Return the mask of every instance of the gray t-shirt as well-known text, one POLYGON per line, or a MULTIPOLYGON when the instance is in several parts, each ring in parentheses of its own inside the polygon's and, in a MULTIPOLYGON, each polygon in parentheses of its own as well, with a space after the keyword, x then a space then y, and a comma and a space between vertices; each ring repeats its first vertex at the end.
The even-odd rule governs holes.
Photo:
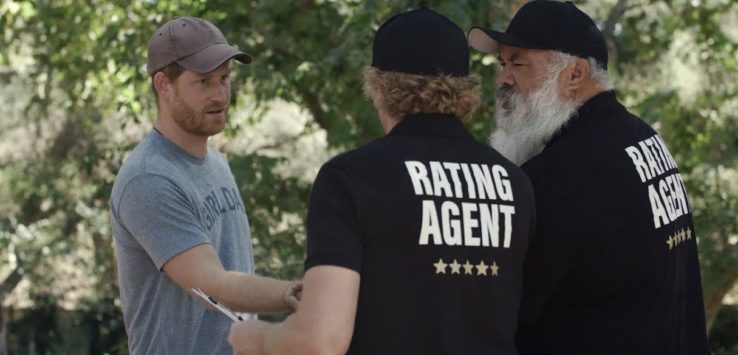
POLYGON ((187 153, 153 129, 135 148, 121 167, 114 184, 111 197, 112 226, 115 236, 119 283, 126 329, 129 337, 129 352, 133 354, 232 354, 227 339, 231 322, 223 315, 208 311, 192 296, 186 293, 161 271, 164 264, 175 256, 195 246, 208 243, 213 245, 225 269, 252 273, 254 269, 249 226, 243 202, 227 162, 223 155, 210 147, 204 160, 187 153))

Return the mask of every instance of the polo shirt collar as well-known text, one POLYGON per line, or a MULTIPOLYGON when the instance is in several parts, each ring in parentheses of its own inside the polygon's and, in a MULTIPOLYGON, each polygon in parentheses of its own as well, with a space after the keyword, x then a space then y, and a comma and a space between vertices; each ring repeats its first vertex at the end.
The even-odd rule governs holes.
POLYGON ((474 139, 464 126, 460 119, 452 115, 442 114, 416 113, 405 116, 400 122, 398 122, 386 136, 405 135, 425 135, 445 137, 452 137, 470 139, 474 139))
POLYGON ((553 144, 561 138, 571 132, 584 125, 592 119, 596 119, 611 114, 620 109, 625 108, 618 102, 614 91, 605 91, 594 96, 580 107, 575 115, 555 134, 551 138, 546 145, 548 146, 553 144))

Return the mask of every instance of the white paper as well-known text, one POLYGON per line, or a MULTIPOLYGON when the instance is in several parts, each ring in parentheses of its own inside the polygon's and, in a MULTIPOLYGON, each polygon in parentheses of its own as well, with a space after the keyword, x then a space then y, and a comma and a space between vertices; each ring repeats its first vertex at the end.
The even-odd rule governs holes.
POLYGON ((204 300, 209 304, 226 316, 234 322, 236 322, 253 319, 257 319, 256 314, 234 312, 225 306, 219 303, 211 297, 206 294, 198 288, 193 288, 192 291, 198 296, 204 300))

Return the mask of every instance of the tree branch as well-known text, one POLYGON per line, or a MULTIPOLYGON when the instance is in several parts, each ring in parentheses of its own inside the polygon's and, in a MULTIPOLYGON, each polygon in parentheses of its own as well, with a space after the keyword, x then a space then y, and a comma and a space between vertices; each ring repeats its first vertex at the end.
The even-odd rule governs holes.
POLYGON ((3 299, 5 295, 11 292, 20 282, 23 278, 23 274, 21 271, 21 267, 16 267, 3 281, 0 285, 0 299, 3 299))
MULTIPOLYGON (((294 88, 311 114, 315 122, 322 128, 327 131, 332 126, 325 116, 325 112, 323 109, 319 99, 315 92, 309 90, 295 84, 294 88)), ((274 53, 283 56, 285 59, 293 55, 291 53, 282 47, 276 46, 270 46, 274 53)))
POLYGON ((615 29, 617 24, 619 23, 628 7, 628 0, 618 0, 618 2, 612 7, 603 26, 603 33, 610 56, 610 62, 614 64, 614 68, 619 68, 618 63, 619 63, 618 56, 618 47, 615 38, 615 29))
POLYGON ((0 355, 7 355, 6 327, 5 320, 3 316, 3 305, 4 297, 0 293, 0 355))
POLYGON ((316 123, 323 129, 327 131, 333 126, 328 120, 325 114, 325 110, 323 109, 319 99, 317 95, 313 92, 301 88, 297 88, 297 90, 316 123))
POLYGON ((620 21, 628 7, 628 0, 619 0, 612 8, 604 24, 603 29, 603 34, 606 40, 612 40, 614 37, 614 33, 616 24, 620 21))

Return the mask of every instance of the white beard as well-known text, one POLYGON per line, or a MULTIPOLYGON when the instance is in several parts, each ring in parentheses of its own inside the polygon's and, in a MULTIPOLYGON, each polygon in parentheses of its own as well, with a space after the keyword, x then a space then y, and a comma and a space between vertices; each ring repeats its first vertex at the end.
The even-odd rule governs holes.
POLYGON ((521 165, 534 156, 541 152, 547 141, 565 125, 575 114, 580 105, 577 100, 561 97, 557 84, 558 72, 547 78, 538 90, 530 94, 528 98, 510 88, 500 87, 497 92, 497 108, 495 116, 497 127, 490 137, 490 144, 504 156, 516 164, 521 165))

